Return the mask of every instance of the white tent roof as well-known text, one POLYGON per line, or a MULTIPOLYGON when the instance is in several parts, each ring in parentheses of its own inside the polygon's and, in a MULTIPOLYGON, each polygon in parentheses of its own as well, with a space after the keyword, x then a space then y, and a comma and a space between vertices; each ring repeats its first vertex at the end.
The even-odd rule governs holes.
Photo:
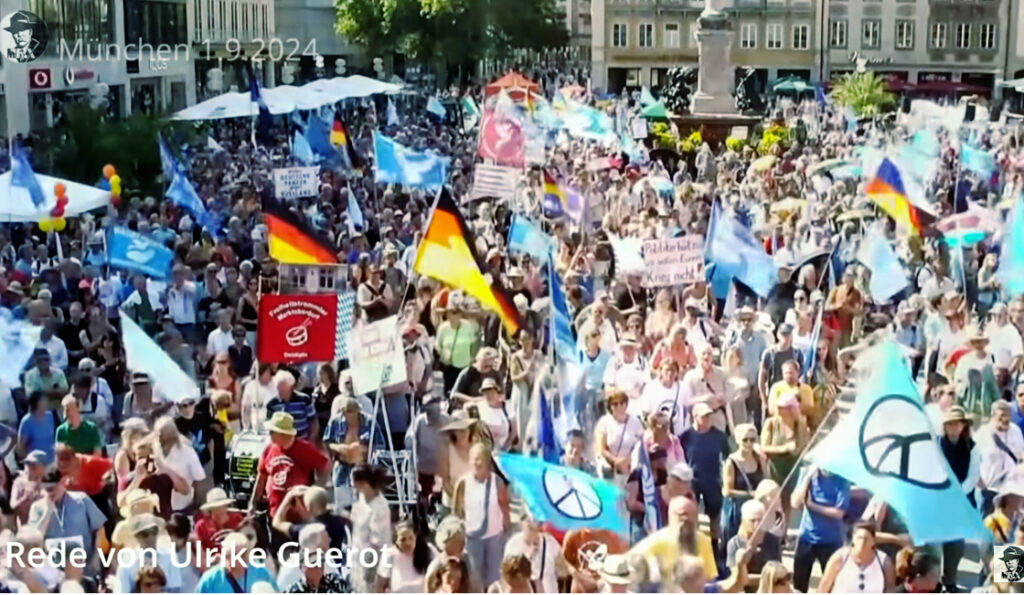
POLYGON ((62 183, 66 186, 68 202, 65 208, 65 217, 75 217, 92 210, 105 207, 110 201, 110 192, 99 188, 40 174, 35 174, 43 191, 46 201, 44 205, 37 209, 32 202, 28 192, 25 188, 11 186, 12 175, 9 171, 0 175, 0 196, 5 197, 0 208, 0 222, 34 222, 49 217, 49 212, 56 206, 55 184, 62 183))
MULTIPOLYGON (((316 109, 324 105, 328 105, 350 98, 360 98, 375 94, 387 94, 398 93, 402 86, 357 75, 346 77, 337 77, 330 79, 318 79, 300 87, 287 85, 266 89, 262 92, 265 103, 272 114, 287 114, 297 109, 304 110, 316 109)), ((249 92, 229 92, 181 110, 173 116, 176 120, 208 120, 251 116, 258 113, 258 106, 251 101, 249 92)))

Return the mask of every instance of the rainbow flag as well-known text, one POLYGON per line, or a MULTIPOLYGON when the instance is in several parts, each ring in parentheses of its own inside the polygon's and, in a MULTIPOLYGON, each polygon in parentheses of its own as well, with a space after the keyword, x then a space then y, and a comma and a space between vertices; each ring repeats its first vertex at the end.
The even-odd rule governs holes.
POLYGON ((549 170, 544 170, 544 199, 543 203, 545 215, 550 218, 566 217, 579 224, 582 220, 585 208, 583 197, 569 187, 559 182, 556 174, 549 170))
POLYGON ((898 225, 914 236, 924 235, 925 231, 936 219, 934 215, 915 205, 908 193, 904 175, 896 164, 888 158, 884 158, 879 166, 873 179, 865 186, 866 195, 887 214, 895 220, 898 225))

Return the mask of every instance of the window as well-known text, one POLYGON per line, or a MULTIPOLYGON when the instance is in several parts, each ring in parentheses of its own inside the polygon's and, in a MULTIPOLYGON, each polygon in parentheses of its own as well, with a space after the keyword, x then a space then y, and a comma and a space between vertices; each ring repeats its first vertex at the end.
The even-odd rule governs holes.
POLYGON ((757 46, 757 29, 756 24, 751 23, 741 24, 741 34, 740 45, 741 49, 755 49, 757 46))
POLYGON ((769 23, 766 27, 766 40, 765 45, 767 49, 781 49, 783 46, 783 28, 782 24, 774 23, 769 23))
POLYGON ((838 48, 846 48, 847 44, 848 22, 845 20, 832 20, 830 23, 830 33, 829 42, 831 47, 838 48))
POLYGON ((970 47, 971 27, 969 23, 959 23, 956 28, 956 32, 955 41, 957 49, 966 49, 970 47))
POLYGON ((862 48, 869 49, 876 49, 880 47, 881 35, 881 21, 874 19, 862 21, 862 48))
POLYGON ((933 49, 945 49, 947 44, 947 28, 946 23, 931 23, 930 40, 930 44, 933 49))
POLYGON ((675 23, 666 23, 664 27, 664 47, 669 48, 680 48, 679 29, 679 24, 675 23))
POLYGON ((979 36, 979 48, 985 50, 993 50, 996 46, 996 28, 994 24, 988 23, 984 23, 980 25, 979 36))
POLYGON ((653 24, 649 23, 641 23, 638 28, 638 45, 642 48, 650 48, 654 46, 653 24))
POLYGON ((809 49, 809 25, 804 24, 793 25, 793 35, 792 48, 798 50, 805 50, 809 49))
POLYGON ((612 46, 621 48, 623 47, 627 47, 628 43, 628 30, 627 25, 618 23, 613 24, 612 35, 612 46))
POLYGON ((896 34, 895 45, 896 49, 906 50, 913 49, 914 45, 914 22, 906 20, 898 20, 896 23, 896 34))

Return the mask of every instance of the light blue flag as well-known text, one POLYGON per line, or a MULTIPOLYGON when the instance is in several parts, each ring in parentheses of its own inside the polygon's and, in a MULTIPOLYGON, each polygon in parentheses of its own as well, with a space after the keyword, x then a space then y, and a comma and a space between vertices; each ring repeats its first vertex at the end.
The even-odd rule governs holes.
POLYGON ((208 136, 207 141, 207 148, 215 153, 219 153, 226 152, 226 149, 215 140, 212 136, 208 136))
POLYGON ((200 226, 207 229, 215 238, 219 232, 219 223, 214 215, 209 211, 189 180, 182 172, 176 172, 173 177, 171 185, 166 192, 166 197, 173 203, 189 212, 200 226))
POLYGON ((892 297, 908 286, 907 277, 903 267, 889 243, 882 233, 873 228, 868 230, 861 242, 857 254, 857 259, 871 271, 869 290, 875 303, 886 303, 892 297))
POLYGON ((1012 297, 1016 297, 1024 293, 1024 197, 1018 197, 1006 223, 999 259, 998 275, 1003 287, 1003 291, 1012 297))
POLYGON ((173 180, 175 173, 182 170, 162 135, 158 133, 158 147, 162 170, 165 180, 169 181, 173 180))
POLYGON ((386 111, 386 120, 388 126, 400 126, 401 122, 398 114, 397 109, 390 97, 389 96, 386 111))
POLYGON ((980 513, 971 506, 937 442, 930 419, 924 408, 924 402, 912 378, 910 367, 897 343, 890 341, 866 351, 862 356, 875 365, 861 366, 871 374, 860 384, 853 411, 840 419, 838 424, 811 453, 810 458, 819 466, 870 492, 895 510, 906 525, 914 545, 920 546, 958 540, 991 540, 991 535, 984 527, 980 513))
POLYGON ((644 506, 644 526, 648 535, 652 534, 662 527, 663 522, 661 515, 660 495, 656 483, 649 455, 644 445, 644 441, 640 441, 635 447, 638 454, 638 467, 641 473, 641 487, 644 506))
POLYGON ((351 226, 360 231, 365 231, 366 227, 365 219, 354 193, 350 189, 346 189, 347 193, 347 205, 348 221, 351 226))
POLYGON ((761 297, 767 297, 778 281, 778 268, 773 258, 753 236, 750 231, 735 219, 724 212, 719 202, 714 203, 705 246, 705 258, 707 262, 716 264, 716 274, 729 276, 741 282, 761 297))
POLYGON ((24 189, 29 195, 30 200, 36 208, 41 208, 46 202, 46 198, 38 179, 35 174, 30 164, 25 151, 22 147, 14 146, 11 158, 11 187, 16 187, 24 189))
POLYGON ((133 372, 146 373, 151 379, 155 389, 174 402, 186 396, 198 398, 200 394, 198 385, 188 374, 183 371, 173 359, 128 316, 121 316, 122 333, 128 368, 133 372))
POLYGON ((561 458, 562 450, 557 439, 550 404, 547 397, 541 388, 538 396, 539 400, 539 419, 537 443, 542 457, 547 463, 558 464, 561 458))
POLYGON ((305 134, 307 142, 316 156, 326 159, 335 159, 338 155, 338 149, 331 144, 329 135, 330 131, 329 127, 322 117, 311 112, 305 134))
POLYGON ((139 272, 156 279, 165 279, 169 276, 174 258, 174 252, 158 241, 121 226, 114 226, 107 231, 107 250, 108 262, 110 266, 139 272))
POLYGON ((549 258, 547 263, 549 287, 551 299, 551 316, 550 320, 552 327, 551 333, 554 350, 557 357, 568 366, 574 366, 579 367, 580 354, 573 336, 572 327, 572 319, 569 313, 566 297, 558 273, 554 266, 553 256, 549 254, 549 258))
POLYGON ((431 96, 428 100, 426 110, 430 113, 435 115, 439 118, 443 120, 447 117, 447 110, 442 104, 436 96, 431 96))
POLYGON ((651 105, 657 103, 657 100, 653 96, 650 91, 648 87, 644 86, 641 90, 640 99, 640 105, 645 106, 651 105))
POLYGON ((991 177, 996 170, 997 166, 995 159, 988 151, 963 143, 961 147, 960 160, 962 167, 987 180, 991 177))
POLYGON ((924 128, 916 132, 913 136, 910 144, 913 148, 917 152, 930 157, 939 157, 941 152, 941 146, 938 138, 934 131, 928 128, 924 128))
POLYGON ((391 183, 431 189, 440 188, 446 181, 449 162, 447 158, 432 152, 424 152, 412 150, 377 132, 374 132, 374 146, 376 158, 374 166, 376 183, 385 184, 391 183))
POLYGON ((296 130, 294 134, 292 146, 292 154, 296 161, 303 165, 311 165, 316 162, 316 157, 308 140, 301 130, 296 130))
POLYGON ((540 226, 525 216, 517 213, 513 215, 507 243, 509 251, 526 253, 542 261, 547 260, 555 247, 554 240, 542 230, 540 226))
POLYGON ((602 480, 581 470, 547 463, 540 459, 516 454, 500 453, 498 457, 499 466, 524 501, 533 519, 540 523, 549 523, 559 531, 588 528, 609 530, 623 536, 628 535, 628 523, 623 504, 624 500, 623 490, 610 481, 602 480))
MULTIPOLYGON (((812 332, 809 349, 803 355, 802 361, 803 367, 803 372, 802 376, 805 382, 810 382, 813 376, 816 367, 818 363, 817 358, 817 348, 821 332, 823 319, 824 303, 821 303, 812 332)), ((833 267, 829 266, 830 270, 833 267)))
POLYGON ((39 340, 39 329, 21 320, 12 319, 9 310, 0 309, 0 349, 4 355, 0 359, 0 379, 9 387, 16 387, 22 385, 21 374, 29 364, 36 345, 39 340))

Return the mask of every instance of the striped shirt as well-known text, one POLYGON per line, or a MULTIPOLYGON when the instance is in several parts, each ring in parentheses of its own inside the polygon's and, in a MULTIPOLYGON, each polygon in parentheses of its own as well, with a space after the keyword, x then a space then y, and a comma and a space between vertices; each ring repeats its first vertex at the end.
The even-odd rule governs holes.
POLYGON ((316 413, 312 397, 301 392, 294 392, 289 401, 285 402, 279 395, 268 400, 265 408, 268 421, 276 411, 284 411, 293 417, 298 437, 309 439, 310 424, 316 419, 316 413))

